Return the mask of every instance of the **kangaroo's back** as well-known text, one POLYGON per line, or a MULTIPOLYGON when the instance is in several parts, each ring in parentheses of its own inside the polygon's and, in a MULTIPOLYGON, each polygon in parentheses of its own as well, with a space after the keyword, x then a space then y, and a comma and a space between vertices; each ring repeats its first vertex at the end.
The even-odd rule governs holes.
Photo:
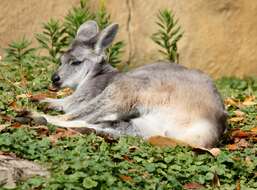
POLYGON ((158 62, 153 64, 143 66, 127 73, 113 82, 111 86, 114 95, 112 99, 116 104, 121 104, 124 111, 128 111, 132 109, 137 109, 140 113, 140 117, 136 118, 132 120, 135 129, 137 129, 137 134, 146 138, 155 135, 167 136, 188 142, 189 144, 205 146, 212 146, 219 138, 225 129, 225 123, 226 117, 224 107, 221 98, 212 81, 207 75, 197 70, 188 69, 180 65, 168 62, 158 62))

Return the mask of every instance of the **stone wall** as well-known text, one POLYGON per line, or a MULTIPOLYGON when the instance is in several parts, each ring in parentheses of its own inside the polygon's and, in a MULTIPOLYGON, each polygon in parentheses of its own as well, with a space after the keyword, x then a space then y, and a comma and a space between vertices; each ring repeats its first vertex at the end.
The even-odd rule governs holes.
MULTIPOLYGON (((140 65, 160 58, 155 44, 151 41, 150 37, 156 30, 155 20, 159 9, 166 8, 172 9, 176 15, 184 31, 184 35, 179 43, 180 63, 189 67, 199 68, 216 77, 227 75, 233 75, 240 76, 257 74, 257 18, 257 1, 233 0, 139 0, 106 0, 108 10, 111 14, 114 21, 120 24, 120 30, 118 38, 126 41, 126 51, 124 57, 124 62, 131 62, 136 65, 140 65)), ((40 31, 40 24, 51 17, 59 18, 63 16, 71 6, 79 2, 79 0, 1 0, 0 7, 0 46, 6 46, 11 41, 24 35, 32 37, 34 33, 40 31)), ((91 0, 92 7, 96 8, 99 0, 91 0)))
MULTIPOLYGON (((42 24, 52 17, 58 19, 63 17, 72 6, 78 4, 80 0, 0 0, 0 48, 3 48, 7 46, 7 44, 14 40, 21 39, 24 35, 29 39, 34 38, 34 34, 41 31, 42 24)), ((0 49, 0 54, 4 52, 0 49)))

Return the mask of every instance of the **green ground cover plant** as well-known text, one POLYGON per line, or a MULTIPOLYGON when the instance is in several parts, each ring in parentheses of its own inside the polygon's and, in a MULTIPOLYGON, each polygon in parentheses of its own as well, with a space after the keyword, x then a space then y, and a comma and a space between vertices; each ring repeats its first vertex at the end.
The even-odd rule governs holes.
POLYGON ((0 151, 14 153, 19 157, 35 161, 47 167, 52 176, 48 179, 37 177, 22 182, 16 189, 135 189, 187 189, 197 185, 198 189, 219 189, 236 189, 240 183, 241 189, 257 189, 256 179, 257 163, 256 155, 257 151, 256 140, 256 108, 257 80, 253 78, 240 79, 234 78, 225 78, 215 81, 224 98, 229 114, 229 129, 227 134, 219 145, 221 152, 216 158, 207 152, 203 153, 195 152, 192 148, 184 147, 173 147, 161 148, 154 146, 139 138, 123 137, 116 142, 110 142, 93 134, 85 135, 73 134, 68 131, 60 133, 60 129, 53 126, 43 126, 25 125, 15 122, 12 118, 21 114, 24 109, 43 110, 41 105, 31 102, 30 95, 44 92, 48 93, 49 78, 52 70, 51 64, 47 65, 39 62, 32 67, 27 68, 30 74, 27 78, 26 86, 20 85, 19 70, 8 66, 1 61, 1 71, 4 76, 0 82, 0 123, 1 128, 0 141, 0 151))

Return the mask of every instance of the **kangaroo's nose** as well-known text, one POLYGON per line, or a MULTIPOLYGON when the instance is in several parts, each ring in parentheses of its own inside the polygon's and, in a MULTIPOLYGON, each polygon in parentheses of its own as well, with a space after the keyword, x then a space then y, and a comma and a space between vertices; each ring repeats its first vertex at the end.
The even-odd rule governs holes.
POLYGON ((60 81, 60 76, 57 74, 55 73, 53 74, 51 79, 53 83, 58 83, 56 82, 60 81))

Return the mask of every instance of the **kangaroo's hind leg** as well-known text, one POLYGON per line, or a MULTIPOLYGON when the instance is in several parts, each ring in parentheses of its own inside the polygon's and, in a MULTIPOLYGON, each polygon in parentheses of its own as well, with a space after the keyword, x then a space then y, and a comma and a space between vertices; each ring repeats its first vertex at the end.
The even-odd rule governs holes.
POLYGON ((31 114, 31 117, 36 118, 43 118, 50 124, 55 125, 59 127, 70 128, 86 128, 95 130, 96 134, 106 134, 110 135, 115 138, 125 134, 129 134, 133 135, 133 131, 130 127, 130 122, 118 121, 120 122, 104 122, 96 124, 90 124, 85 121, 81 120, 70 120, 68 121, 59 116, 53 116, 42 114, 36 112, 31 114))

